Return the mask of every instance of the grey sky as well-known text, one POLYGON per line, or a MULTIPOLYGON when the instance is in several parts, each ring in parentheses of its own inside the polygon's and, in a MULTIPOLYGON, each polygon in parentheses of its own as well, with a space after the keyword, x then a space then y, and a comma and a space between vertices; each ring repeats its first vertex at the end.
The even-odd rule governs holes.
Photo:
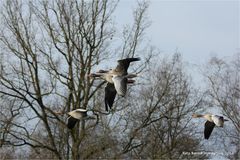
MULTIPOLYGON (((147 36, 156 47, 164 54, 169 54, 173 53, 178 49, 182 54, 185 60, 195 64, 204 63, 212 55, 218 55, 221 57, 230 56, 240 51, 240 2, 236 0, 235 1, 227 0, 223 1, 217 0, 204 0, 200 1, 194 0, 175 0, 177 1, 169 0, 150 0, 150 7, 148 11, 149 18, 152 23, 150 27, 147 31, 147 36)), ((131 14, 136 5, 136 1, 132 0, 121 0, 116 13, 116 17, 119 24, 125 24, 131 22, 132 18, 131 14)))
MULTIPOLYGON (((151 0, 150 6, 148 12, 149 18, 152 23, 151 27, 147 31, 146 35, 157 48, 164 54, 171 54, 178 50, 183 56, 184 60, 192 64, 202 65, 206 63, 209 58, 214 55, 225 57, 231 56, 240 51, 240 1, 222 0, 200 0, 202 1, 194 0, 151 0)), ((136 1, 132 0, 122 0, 119 4, 116 15, 119 25, 129 23, 132 21, 131 17, 132 10, 136 5, 136 1)), ((194 75, 194 80, 197 84, 201 84, 201 80, 196 72, 194 73, 194 68, 189 68, 194 75)), ((209 111, 214 111, 215 114, 221 112, 215 108, 210 108, 209 111)), ((211 158, 215 159, 224 158, 220 155, 216 155, 211 158)), ((213 146, 216 142, 209 141, 209 146, 213 146)), ((219 150, 215 153, 226 153, 221 150, 219 150)), ((219 144, 220 148, 223 144, 219 144)))

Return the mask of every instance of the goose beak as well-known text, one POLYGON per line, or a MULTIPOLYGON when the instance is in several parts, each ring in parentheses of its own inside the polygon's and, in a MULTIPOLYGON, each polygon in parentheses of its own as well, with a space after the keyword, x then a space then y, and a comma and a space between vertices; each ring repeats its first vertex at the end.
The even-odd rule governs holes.
POLYGON ((228 119, 224 119, 224 121, 230 121, 228 119))
POLYGON ((192 114, 192 117, 195 118, 196 118, 196 114, 192 114))

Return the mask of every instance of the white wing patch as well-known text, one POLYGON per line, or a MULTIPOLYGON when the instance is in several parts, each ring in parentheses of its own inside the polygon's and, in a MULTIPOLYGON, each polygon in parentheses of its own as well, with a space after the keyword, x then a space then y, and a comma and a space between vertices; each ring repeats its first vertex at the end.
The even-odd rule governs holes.
POLYGON ((126 94, 127 88, 127 78, 123 76, 114 76, 112 79, 114 83, 114 85, 118 95, 123 96, 127 95, 126 94))

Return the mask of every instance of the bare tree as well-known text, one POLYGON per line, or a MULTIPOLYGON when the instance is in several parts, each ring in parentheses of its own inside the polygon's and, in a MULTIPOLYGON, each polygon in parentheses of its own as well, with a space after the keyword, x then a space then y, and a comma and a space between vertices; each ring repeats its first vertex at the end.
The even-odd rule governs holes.
POLYGON ((198 109, 202 102, 202 96, 191 85, 190 77, 186 75, 180 55, 176 53, 171 60, 160 58, 160 64, 150 61, 155 52, 153 48, 144 44, 144 33, 149 24, 146 16, 149 3, 145 1, 138 3, 133 15, 133 25, 123 28, 123 40, 116 45, 114 39, 115 28, 113 24, 112 14, 117 5, 117 1, 101 0, 86 1, 82 0, 26 1, 4 1, 1 14, 0 46, 1 46, 0 95, 2 104, 1 113, 1 147, 10 147, 14 149, 21 147, 29 152, 27 158, 60 159, 123 158, 171 158, 186 157, 181 153, 198 149, 199 145, 198 139, 194 137, 190 122, 192 112, 198 109), (112 112, 108 113, 103 112, 103 82, 90 79, 87 75, 96 69, 99 63, 108 61, 111 56, 118 58, 132 57, 140 55, 144 53, 141 63, 133 67, 132 71, 142 74, 142 79, 137 87, 129 87, 128 96, 124 98, 118 98, 115 102, 112 112), (67 129, 66 122, 67 117, 66 113, 77 108, 89 109, 97 118, 93 121, 82 121, 72 130, 67 129), (113 49, 117 52, 112 53, 113 49))
MULTIPOLYGON (((1 29, 0 33, 1 57, 0 92, 1 96, 11 102, 14 101, 12 109, 17 108, 17 116, 8 106, 2 106, 12 114, 7 114, 5 119, 1 120, 6 129, 12 126, 3 133, 4 137, 1 144, 9 143, 12 147, 22 146, 31 148, 31 153, 30 157, 36 155, 40 158, 79 159, 82 152, 86 153, 83 157, 89 158, 92 153, 98 153, 99 147, 90 151, 89 147, 94 145, 94 141, 91 141, 91 133, 102 129, 97 128, 95 122, 81 122, 72 131, 67 129, 65 123, 66 117, 66 113, 77 108, 82 108, 92 110, 95 103, 94 96, 104 83, 95 83, 87 76, 94 68, 98 64, 106 59, 110 53, 112 37, 115 31, 112 21, 111 16, 118 2, 105 0, 99 1, 70 0, 70 1, 59 0, 49 1, 15 1, 5 1, 1 11, 1 29), (88 146, 86 142, 91 142, 93 143, 88 146), (58 115, 62 113, 65 115, 58 115)), ((134 56, 139 51, 138 49, 143 33, 147 26, 144 20, 146 11, 148 4, 144 2, 137 5, 139 6, 135 11, 133 27, 126 33, 122 47, 123 51, 117 54, 116 57, 134 56)), ((98 140, 96 146, 100 144, 107 148, 101 140, 98 140)), ((144 64, 137 68, 139 72, 144 68, 144 64)), ((100 136, 107 138, 105 134, 100 136)), ((101 114, 100 118, 104 119, 101 114)))
POLYGON ((229 151, 229 147, 226 148, 227 152, 230 157, 229 158, 239 159, 240 153, 240 137, 239 139, 240 131, 240 118, 239 114, 240 106, 240 54, 236 54, 231 61, 224 60, 220 58, 216 57, 212 57, 208 65, 208 69, 204 73, 204 74, 208 81, 208 91, 211 101, 211 105, 219 108, 223 113, 231 122, 226 122, 229 126, 233 126, 225 132, 227 137, 225 143, 229 144, 228 140, 230 139, 231 144, 234 144, 236 152, 233 154, 229 151))

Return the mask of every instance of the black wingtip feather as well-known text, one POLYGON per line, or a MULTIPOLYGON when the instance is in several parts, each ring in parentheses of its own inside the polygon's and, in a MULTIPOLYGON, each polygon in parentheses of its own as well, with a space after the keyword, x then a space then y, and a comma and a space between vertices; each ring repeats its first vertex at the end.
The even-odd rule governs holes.
POLYGON ((206 120, 204 132, 204 137, 205 139, 209 139, 210 136, 215 126, 215 124, 213 122, 207 121, 206 120))
POLYGON ((71 116, 69 116, 68 119, 67 127, 70 129, 73 129, 78 120, 79 119, 74 118, 71 116))
POLYGON ((107 84, 105 88, 105 100, 104 98, 105 102, 105 108, 108 113, 109 109, 111 110, 113 105, 116 94, 117 93, 115 89, 114 84, 108 83, 107 84))
POLYGON ((131 62, 132 61, 138 61, 142 60, 138 57, 136 58, 129 58, 131 62))
POLYGON ((109 108, 108 103, 106 97, 105 99, 105 109, 108 113, 109 110, 107 109, 109 108))
POLYGON ((131 62, 136 61, 140 61, 142 59, 139 57, 135 58, 127 58, 118 60, 118 62, 125 61, 131 62))

